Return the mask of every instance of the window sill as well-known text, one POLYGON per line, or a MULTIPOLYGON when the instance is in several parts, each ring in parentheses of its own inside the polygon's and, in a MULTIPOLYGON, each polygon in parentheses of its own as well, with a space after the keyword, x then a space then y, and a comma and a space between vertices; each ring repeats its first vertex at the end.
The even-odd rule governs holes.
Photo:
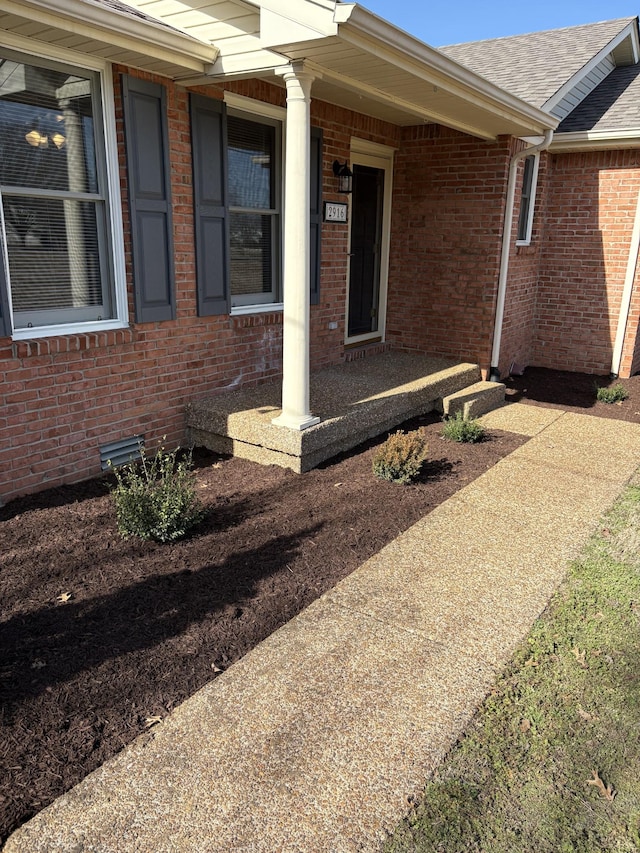
POLYGON ((238 306, 232 307, 230 313, 232 317, 237 316, 260 314, 271 313, 283 311, 284 306, 283 303, 265 303, 265 304, 245 306, 238 306))
POLYGON ((269 306, 271 310, 266 310, 247 312, 245 311, 231 314, 230 321, 233 329, 237 330, 265 326, 282 326, 283 322, 283 313, 280 305, 269 306))
POLYGON ((120 326, 119 328, 100 331, 84 332, 79 332, 72 334, 57 334, 46 337, 28 338, 13 336, 12 349, 12 357, 20 359, 41 356, 48 356, 60 353, 79 352, 95 349, 132 343, 135 339, 134 329, 120 326))
POLYGON ((516 243, 516 254, 520 256, 524 256, 535 255, 537 252, 537 245, 534 243, 516 243))
POLYGON ((121 319, 112 319, 110 320, 85 322, 52 326, 45 326, 15 329, 11 336, 13 341, 27 340, 31 341, 43 338, 73 335, 95 334, 115 330, 120 330, 128 328, 128 324, 121 319))

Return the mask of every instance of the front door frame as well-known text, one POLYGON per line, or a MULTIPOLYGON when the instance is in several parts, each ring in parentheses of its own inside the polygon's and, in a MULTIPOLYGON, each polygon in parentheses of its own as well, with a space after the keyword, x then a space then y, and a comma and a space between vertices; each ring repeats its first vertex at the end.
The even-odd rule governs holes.
POLYGON ((349 257, 347 273, 347 283, 345 325, 345 345, 350 346, 365 343, 369 341, 385 341, 388 283, 392 198, 393 166, 395 148, 353 137, 351 141, 351 165, 369 166, 384 171, 384 187, 382 205, 381 240, 379 282, 378 329, 374 332, 353 336, 348 336, 349 310, 349 296, 351 239, 352 207, 350 207, 349 226, 349 257))

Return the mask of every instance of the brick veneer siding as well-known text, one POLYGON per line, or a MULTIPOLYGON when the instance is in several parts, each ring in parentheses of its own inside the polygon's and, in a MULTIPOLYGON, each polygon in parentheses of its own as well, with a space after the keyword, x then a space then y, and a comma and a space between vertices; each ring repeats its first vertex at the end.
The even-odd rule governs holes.
MULTIPOLYGON (((0 376, 2 383, 0 418, 0 503, 25 493, 93 476, 100 472, 99 445, 142 433, 151 447, 165 435, 168 447, 184 441, 184 405, 191 399, 228 388, 280 378, 282 313, 198 318, 196 305, 191 150, 187 92, 163 79, 133 71, 137 76, 165 83, 167 88, 170 138, 177 316, 173 322, 135 324, 131 282, 131 252, 119 73, 130 71, 116 66, 114 73, 127 274, 131 327, 122 331, 45 338, 24 343, 0 338, 0 376)), ((323 227, 320 304, 311 308, 311 367, 319 367, 343 359, 348 227, 328 224, 323 227), (329 330, 329 322, 337 322, 337 330, 329 330)), ((319 102, 312 102, 312 122, 324 128, 324 199, 337 201, 332 161, 349 159, 351 135, 390 145, 398 145, 399 131, 391 125, 319 102)), ((240 94, 285 106, 285 97, 282 88, 256 81, 227 86, 240 94)), ((221 87, 209 87, 198 92, 221 97, 221 87)))
POLYGON ((511 148, 509 138, 487 143, 438 125, 404 128, 395 168, 387 330, 389 339, 403 348, 478 362, 486 373, 489 367, 495 308, 506 185, 511 148))
POLYGON ((507 285, 499 362, 498 367, 501 377, 507 376, 513 367, 524 367, 532 363, 537 294, 546 201, 548 155, 543 152, 540 157, 532 233, 529 245, 516 246, 517 227, 520 209, 520 189, 522 185, 524 159, 520 163, 517 179, 507 285))
MULTIPOLYGON (((538 366, 599 374, 609 374, 628 259, 640 177, 640 153, 633 150, 558 154, 550 156, 542 257, 537 297, 536 324, 532 363, 538 366)), ((636 345, 640 307, 639 280, 636 274, 636 285, 627 327, 620 376, 628 376, 640 367, 639 353, 636 345)))

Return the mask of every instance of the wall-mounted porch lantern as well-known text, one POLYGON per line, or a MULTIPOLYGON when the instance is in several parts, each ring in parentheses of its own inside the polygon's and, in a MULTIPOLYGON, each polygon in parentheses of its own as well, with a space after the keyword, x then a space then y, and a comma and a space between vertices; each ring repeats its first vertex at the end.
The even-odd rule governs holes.
POLYGON ((338 179, 338 192, 346 194, 352 194, 352 187, 353 173, 349 167, 347 160, 342 164, 336 159, 333 164, 333 171, 338 179))

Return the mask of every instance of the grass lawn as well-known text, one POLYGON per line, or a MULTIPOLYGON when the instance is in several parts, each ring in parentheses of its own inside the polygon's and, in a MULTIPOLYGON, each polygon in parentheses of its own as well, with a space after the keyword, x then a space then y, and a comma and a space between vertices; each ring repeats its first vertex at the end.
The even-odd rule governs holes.
POLYGON ((597 853, 640 850, 640 487, 629 487, 610 513, 602 521, 580 560, 572 566, 569 576, 446 761, 426 787, 421 803, 384 848, 389 853, 404 851, 437 851, 441 853, 597 853))

